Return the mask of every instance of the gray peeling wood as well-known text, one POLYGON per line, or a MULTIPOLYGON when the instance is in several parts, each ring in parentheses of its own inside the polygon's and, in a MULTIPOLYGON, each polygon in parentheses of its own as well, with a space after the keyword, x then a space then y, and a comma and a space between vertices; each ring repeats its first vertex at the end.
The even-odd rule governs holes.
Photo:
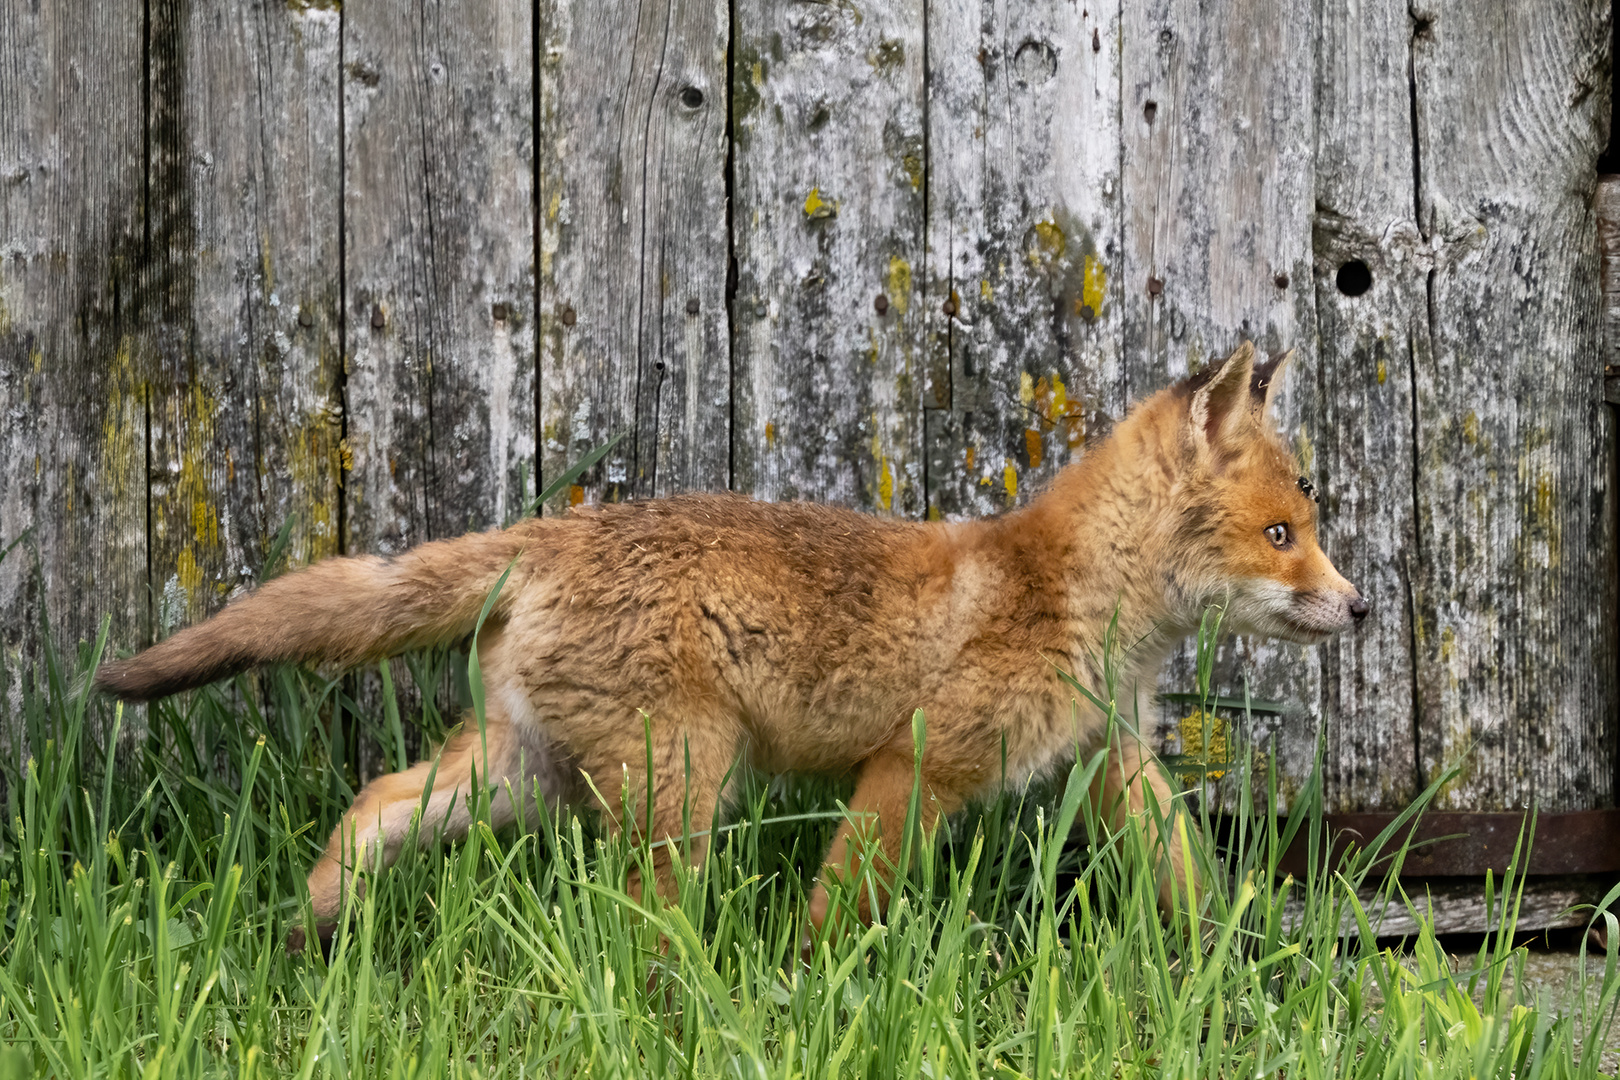
POLYGON ((766 0, 736 7, 733 85, 736 147, 733 233, 738 279, 734 302, 732 351, 734 488, 768 499, 812 498, 916 518, 925 511, 922 401, 925 384, 924 305, 942 305, 944 297, 926 295, 923 5, 917 0, 888 5, 803 4, 766 0))
POLYGON ((1416 355, 1417 453, 1416 628, 1420 758, 1427 778, 1457 760, 1464 773, 1439 799, 1446 809, 1512 807, 1532 802, 1546 811, 1607 804, 1613 799, 1615 671, 1614 543, 1608 448, 1612 420, 1602 400, 1597 243, 1591 198, 1609 109, 1608 6, 1596 2, 1488 9, 1438 2, 1425 6, 1413 47, 1421 228, 1434 254, 1428 297, 1429 341, 1416 355))
POLYGON ((547 1, 540 6, 539 228, 542 473, 552 477, 615 435, 627 435, 608 458, 554 504, 665 495, 684 490, 724 490, 730 481, 730 380, 726 295, 728 264, 726 185, 728 95, 725 60, 729 29, 724 6, 699 1, 581 3, 547 1))
POLYGON ((1043 485, 1123 412, 1119 139, 1119 13, 1102 6, 1080 10, 1065 2, 1028 4, 981 0, 953 0, 929 11, 928 287, 925 306, 928 382, 924 390, 929 516, 980 516, 1006 509, 1043 485))
MULTIPOLYGON (((1416 224, 1408 56, 1412 27, 1405 0, 1388 0, 1351 12, 1322 8, 1316 96, 1318 123, 1313 263, 1318 351, 1293 374, 1295 439, 1307 472, 1319 490, 1322 541, 1336 564, 1372 604, 1374 615, 1354 633, 1328 641, 1308 657, 1320 673, 1318 711, 1324 726, 1323 781, 1328 807, 1402 808, 1422 789, 1416 762, 1411 603, 1413 544, 1413 356, 1426 343, 1426 246, 1416 224)), ((1291 774, 1304 775, 1315 749, 1314 731, 1304 726, 1278 738, 1291 774)))
POLYGON ((157 363, 141 326, 153 297, 141 275, 143 248, 143 13, 137 5, 6 5, 0 12, 0 227, 0 545, 19 543, 0 563, 0 648, 13 675, 39 656, 37 634, 43 609, 59 642, 93 637, 101 617, 110 615, 113 641, 132 647, 148 636, 146 513, 146 385, 157 363))
POLYGON ((392 552, 425 540, 503 524, 521 513, 535 477, 532 23, 528 6, 483 0, 415 5, 405 16, 385 7, 353 7, 344 11, 347 435, 353 461, 346 502, 346 550, 392 552))
POLYGON ((287 556, 295 566, 338 551, 340 458, 339 239, 338 18, 336 12, 274 4, 244 9, 232 0, 153 7, 149 94, 153 269, 163 284, 152 327, 162 365, 151 387, 151 574, 158 637, 209 615, 236 589, 254 583, 277 531, 293 518, 287 556))

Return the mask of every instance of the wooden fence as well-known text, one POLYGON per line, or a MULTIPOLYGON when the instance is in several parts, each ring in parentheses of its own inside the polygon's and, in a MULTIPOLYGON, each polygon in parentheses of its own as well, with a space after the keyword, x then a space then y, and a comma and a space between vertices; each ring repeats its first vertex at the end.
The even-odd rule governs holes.
MULTIPOLYGON (((1240 658, 1256 696, 1286 705, 1260 725, 1286 785, 1299 781, 1323 722, 1331 807, 1398 809, 1465 748, 1474 750, 1441 805, 1463 811, 1610 807, 1616 777, 1616 619, 1613 422, 1603 401, 1594 187, 1610 111, 1609 4, 1372 0, 1364 4, 1082 0, 402 1, 162 0, 27 4, 0 5, 0 544, 28 535, 0 565, 0 631, 13 672, 32 655, 42 603, 62 641, 90 633, 104 612, 125 649, 214 611, 250 574, 290 514, 295 560, 404 546, 510 520, 543 478, 617 431, 630 436, 566 501, 639 498, 698 488, 834 501, 902 517, 987 515, 1023 502, 1137 399, 1243 340, 1300 351, 1285 388, 1286 429, 1324 495, 1325 547, 1374 604, 1365 629, 1312 651, 1238 640, 1222 661, 1228 691, 1240 658)), ((1172 751, 1203 732, 1170 728, 1172 751)), ((1184 656, 1165 688, 1187 688, 1184 656)))

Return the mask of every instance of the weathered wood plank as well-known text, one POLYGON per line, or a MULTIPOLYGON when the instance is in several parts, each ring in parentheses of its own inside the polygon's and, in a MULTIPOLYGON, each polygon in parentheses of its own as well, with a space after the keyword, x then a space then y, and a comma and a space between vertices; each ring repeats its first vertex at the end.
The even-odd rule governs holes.
POLYGON ((337 551, 341 418, 339 334, 341 143, 338 119, 339 17, 335 10, 238 0, 153 4, 150 108, 155 264, 166 284, 154 316, 164 376, 152 392, 151 567, 159 634, 205 617, 262 565, 267 545, 290 514, 298 515, 288 552, 295 563, 337 551))
POLYGON ((403 11, 387 6, 348 8, 344 13, 346 435, 353 462, 346 493, 345 546, 349 551, 393 551, 429 539, 499 524, 520 512, 526 485, 532 493, 535 457, 532 11, 529 7, 486 0, 452 4, 423 0, 403 11))
POLYGON ((1594 202, 1594 211, 1600 246, 1600 277, 1603 299, 1601 330, 1606 400, 1612 404, 1620 403, 1620 353, 1620 176, 1604 175, 1599 177, 1594 202))
POLYGON ((557 503, 726 489, 730 470, 730 384, 727 300, 728 245, 726 191, 729 23, 725 6, 688 0, 584 4, 547 0, 540 6, 539 184, 542 472, 553 476, 617 433, 629 435, 592 474, 557 503))
MULTIPOLYGON (((1313 71, 1299 59, 1313 54, 1316 30, 1312 4, 1236 4, 1217 18, 1189 0, 1156 0, 1144 5, 1124 5, 1122 17, 1123 306, 1125 390, 1136 401, 1250 338, 1265 352, 1299 349, 1282 398, 1280 422, 1286 432, 1299 425, 1297 382, 1317 366, 1315 295, 1312 283, 1311 220, 1315 197, 1313 71)), ((1318 658, 1310 651, 1238 638, 1221 649, 1217 680, 1226 691, 1241 693, 1246 678, 1257 698, 1283 698, 1291 707, 1282 727, 1253 732, 1262 742, 1274 733, 1282 739, 1284 791, 1304 777, 1287 740, 1314 743, 1314 718, 1320 696, 1318 658)), ((1187 648, 1173 657, 1160 686, 1168 691, 1192 688, 1192 651, 1187 648)))
POLYGON ((9 544, 30 529, 31 541, 14 549, 0 566, 0 645, 10 666, 37 658, 37 630, 43 602, 58 643, 92 637, 104 612, 112 616, 112 641, 123 648, 138 645, 148 635, 146 465, 147 437, 145 385, 150 358, 139 330, 146 299, 139 273, 143 246, 143 13, 138 5, 7 5, 0 9, 0 271, 0 543, 9 544))
POLYGON ((1009 4, 998 0, 957 0, 929 7, 928 288, 928 382, 922 398, 928 425, 929 515, 984 516, 1026 499, 1123 412, 1119 153, 1119 13, 1117 7, 1088 6, 1078 12, 1068 3, 1009 4), (956 315, 945 316, 934 298, 949 298, 956 315))
POLYGON ((869 6, 764 0, 735 9, 733 243, 738 266, 732 344, 734 488, 770 499, 810 498, 917 517, 924 512, 922 403, 925 377, 924 306, 940 310, 947 297, 926 294, 923 9, 921 0, 869 6))
MULTIPOLYGON (((1373 605, 1373 616, 1355 631, 1331 639, 1314 652, 1321 679, 1314 710, 1326 728, 1322 778, 1329 809, 1400 809, 1417 794, 1410 573, 1414 550, 1412 357, 1427 346, 1427 254, 1416 221, 1408 71, 1410 20, 1405 0, 1391 0, 1350 10, 1330 5, 1321 8, 1316 93, 1317 124, 1312 278, 1317 320, 1317 355, 1295 374, 1294 435, 1308 473, 1319 488, 1322 540, 1335 563, 1373 605)), ((1315 749, 1315 725, 1292 725, 1279 733, 1279 752, 1299 775, 1315 749)))
POLYGON ((1463 756, 1464 774, 1441 795, 1445 809, 1506 809, 1532 801, 1546 811, 1610 804, 1614 790, 1615 611, 1610 473, 1610 413, 1602 401, 1598 248, 1591 198, 1609 110, 1608 5, 1584 0, 1534 6, 1460 4, 1434 0, 1416 9, 1413 46, 1421 226, 1435 254, 1429 297, 1430 350, 1417 356, 1417 675, 1421 764, 1431 777, 1447 762, 1463 756))

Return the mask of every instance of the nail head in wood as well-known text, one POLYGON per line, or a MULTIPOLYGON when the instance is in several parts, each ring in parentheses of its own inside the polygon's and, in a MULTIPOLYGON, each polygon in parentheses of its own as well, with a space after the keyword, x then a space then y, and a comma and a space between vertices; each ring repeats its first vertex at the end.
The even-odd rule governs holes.
POLYGON ((955 317, 958 311, 958 304, 956 298, 953 296, 946 299, 942 305, 941 311, 948 317, 955 317))
POLYGON ((491 310, 492 318, 498 322, 503 322, 507 320, 509 313, 508 305, 498 302, 493 304, 491 310))
POLYGON ((889 300, 885 293, 878 293, 873 302, 874 309, 879 316, 885 315, 889 307, 889 300))
POLYGON ((698 298, 692 297, 687 300, 685 307, 686 314, 696 316, 700 311, 700 302, 698 298))
POLYGON ((300 326, 307 328, 312 327, 315 321, 312 312, 306 308, 301 308, 298 315, 298 322, 300 326))
POLYGON ((1164 284, 1163 280, 1156 276, 1150 275, 1147 282, 1147 291, 1150 296, 1156 297, 1162 294, 1164 288, 1164 284))
POLYGON ((386 323, 386 316, 383 309, 380 305, 374 305, 371 313, 370 322, 373 329, 381 329, 385 327, 386 323))
POLYGON ((577 321, 577 314, 571 305, 565 306, 560 316, 561 321, 565 327, 572 327, 577 321))

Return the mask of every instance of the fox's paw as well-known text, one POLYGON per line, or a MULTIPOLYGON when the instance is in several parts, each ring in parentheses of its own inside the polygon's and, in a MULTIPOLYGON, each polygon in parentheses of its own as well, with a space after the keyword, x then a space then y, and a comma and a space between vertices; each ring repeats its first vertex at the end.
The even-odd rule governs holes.
MULTIPOLYGON (((286 953, 290 956, 302 955, 307 943, 306 928, 302 925, 292 927, 288 934, 285 946, 286 953)), ((335 923, 317 922, 316 933, 323 958, 329 960, 335 928, 335 923)))

